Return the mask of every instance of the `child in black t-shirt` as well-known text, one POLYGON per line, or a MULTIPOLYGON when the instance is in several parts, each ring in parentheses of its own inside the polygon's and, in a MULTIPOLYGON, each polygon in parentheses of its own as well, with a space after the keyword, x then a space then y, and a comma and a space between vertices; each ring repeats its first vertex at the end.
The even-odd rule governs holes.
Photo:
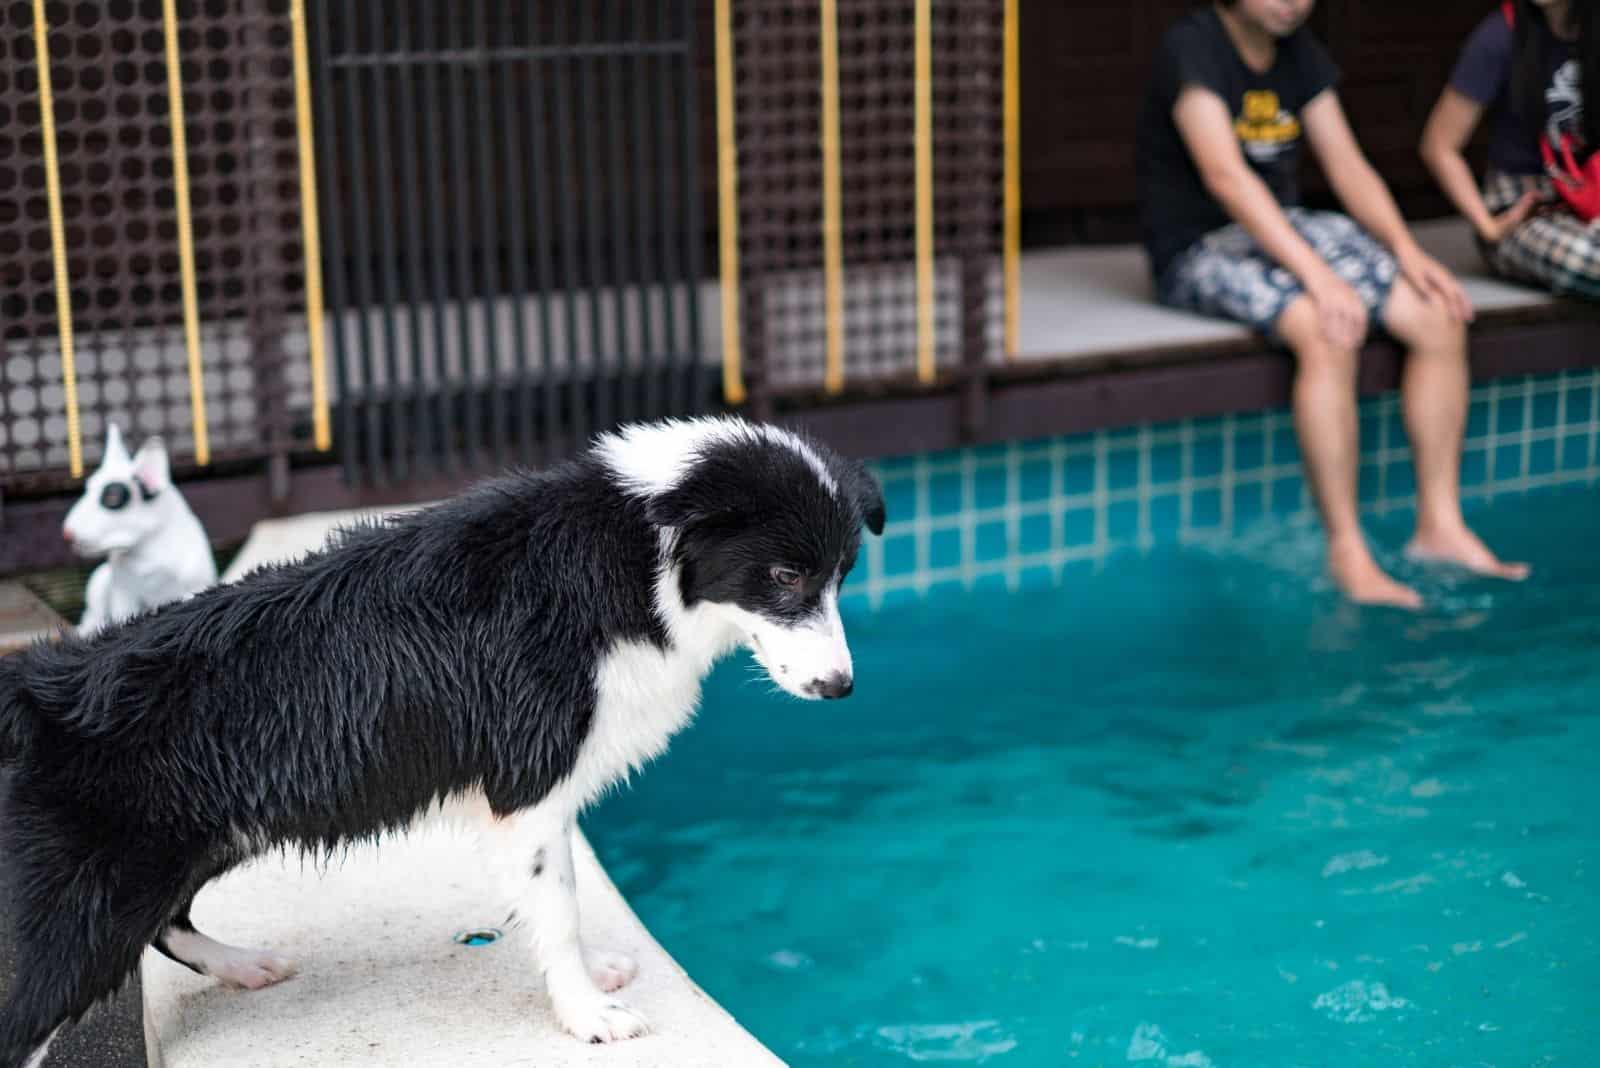
POLYGON ((1442 188, 1474 227, 1484 259, 1495 273, 1570 295, 1600 299, 1600 233, 1590 224, 1600 209, 1600 172, 1593 166, 1576 181, 1565 173, 1600 142, 1600 109, 1585 109, 1583 85, 1600 82, 1600 0, 1516 0, 1496 6, 1469 37, 1424 132, 1420 153, 1442 188), (1462 151, 1486 112, 1490 122, 1487 171, 1481 193, 1462 151), (1569 196, 1563 197, 1548 170, 1560 175, 1569 196))
POLYGON ((1355 601, 1417 607, 1421 597, 1382 571, 1366 545, 1357 514, 1358 423, 1354 396, 1358 354, 1372 319, 1410 349, 1401 392, 1417 474, 1419 518, 1407 552, 1505 578, 1525 578, 1526 566, 1502 564, 1467 527, 1460 510, 1459 465, 1469 382, 1465 325, 1473 311, 1456 278, 1415 244, 1386 187, 1357 145, 1334 89, 1339 70, 1305 25, 1314 0, 1220 0, 1177 21, 1164 38, 1139 120, 1137 152, 1144 235, 1159 300, 1177 307, 1243 321, 1287 345, 1297 357, 1294 412, 1308 476, 1328 537, 1330 571, 1344 593, 1355 601), (1349 216, 1300 208, 1296 172, 1302 139, 1310 144, 1349 216))

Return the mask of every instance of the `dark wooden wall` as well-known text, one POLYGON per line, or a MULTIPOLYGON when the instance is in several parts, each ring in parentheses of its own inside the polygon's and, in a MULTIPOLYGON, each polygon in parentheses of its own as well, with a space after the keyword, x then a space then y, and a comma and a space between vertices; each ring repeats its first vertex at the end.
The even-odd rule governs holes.
MULTIPOLYGON (((1135 237, 1134 126, 1152 58, 1162 35, 1171 22, 1205 0, 1021 0, 1021 157, 1025 244, 1035 245, 1074 240, 1120 240, 1135 237)), ((1341 96, 1359 140, 1409 216, 1425 217, 1449 211, 1421 163, 1416 150, 1424 122, 1471 28, 1496 5, 1496 0, 1318 0, 1311 25, 1342 68, 1341 96)), ((1326 187, 1313 164, 1304 183, 1309 200, 1325 200, 1326 187)))

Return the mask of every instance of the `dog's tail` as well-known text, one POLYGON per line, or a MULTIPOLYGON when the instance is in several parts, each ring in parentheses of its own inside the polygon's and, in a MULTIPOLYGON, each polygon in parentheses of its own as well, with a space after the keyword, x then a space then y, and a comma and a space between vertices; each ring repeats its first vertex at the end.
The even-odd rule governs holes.
POLYGON ((18 654, 0 655, 0 765, 10 764, 21 756, 32 740, 33 730, 32 713, 24 706, 21 695, 21 659, 18 654))

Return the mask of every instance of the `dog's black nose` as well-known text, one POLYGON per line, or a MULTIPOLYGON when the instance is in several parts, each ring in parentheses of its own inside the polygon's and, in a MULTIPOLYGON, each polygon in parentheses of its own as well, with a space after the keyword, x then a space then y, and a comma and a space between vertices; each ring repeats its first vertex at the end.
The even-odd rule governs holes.
POLYGON ((814 680, 811 684, 812 691, 822 698, 829 699, 837 699, 848 697, 853 691, 853 678, 843 673, 835 673, 824 679, 814 680))

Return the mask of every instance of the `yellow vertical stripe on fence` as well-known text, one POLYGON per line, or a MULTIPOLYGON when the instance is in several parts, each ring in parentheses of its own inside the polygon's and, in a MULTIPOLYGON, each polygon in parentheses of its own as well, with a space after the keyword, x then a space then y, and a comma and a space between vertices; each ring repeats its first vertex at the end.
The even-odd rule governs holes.
POLYGON ((315 178, 309 71, 306 38, 304 0, 291 0, 291 16, 297 127, 298 131, 306 311, 310 365, 314 446, 320 451, 331 448, 330 412, 327 393, 326 364, 318 207, 315 178))
POLYGON ((184 324, 191 394, 191 409, 196 461, 202 466, 210 460, 201 358, 189 184, 177 17, 174 0, 163 0, 163 6, 172 148, 184 324))
POLYGON ((914 65, 915 221, 917 346, 916 354, 918 379, 925 383, 933 382, 935 374, 933 184, 932 89, 932 39, 931 0, 916 0, 914 30, 914 65))
POLYGON ((83 477, 81 432, 79 418, 70 288, 61 201, 48 37, 48 26, 44 0, 34 0, 33 13, 49 215, 51 232, 59 339, 66 410, 70 471, 73 478, 83 477))
POLYGON ((1019 252, 1020 242, 1020 72, 1018 0, 1005 0, 1003 33, 1004 57, 1003 123, 1004 137, 1004 197, 1003 250, 1004 296, 1003 345, 1005 358, 1010 359, 1016 355, 1018 344, 1020 288, 1019 252))
POLYGON ((831 393, 842 389, 844 381, 843 271, 838 50, 837 0, 822 0, 820 23, 821 97, 821 140, 823 175, 823 216, 825 323, 825 354, 824 389, 831 393))
POLYGON ((738 178, 731 17, 731 0, 715 0, 715 53, 718 151, 719 237, 720 285, 724 400, 730 404, 742 404, 747 397, 743 378, 739 307, 740 297, 738 229, 738 178))

